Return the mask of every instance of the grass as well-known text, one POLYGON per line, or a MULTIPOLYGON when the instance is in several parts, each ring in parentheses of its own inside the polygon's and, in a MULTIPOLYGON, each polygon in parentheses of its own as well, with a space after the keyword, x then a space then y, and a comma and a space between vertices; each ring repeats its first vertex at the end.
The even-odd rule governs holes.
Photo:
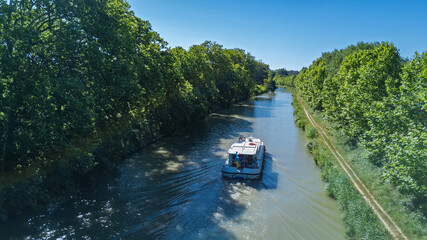
MULTIPOLYGON (((349 239, 387 239, 391 238, 372 210, 352 184, 347 175, 344 173, 335 159, 329 151, 318 138, 317 131, 308 121, 303 110, 294 96, 295 122, 297 126, 305 130, 308 141, 307 146, 308 150, 312 152, 314 160, 322 170, 322 178, 328 183, 327 188, 329 194, 337 200, 343 214, 343 221, 346 227, 346 234, 349 239)), ((380 204, 408 237, 411 239, 427 239, 427 227, 426 220, 423 216, 420 209, 415 209, 410 196, 406 196, 401 194, 388 183, 381 180, 381 169, 371 164, 363 155, 363 149, 351 145, 346 137, 329 122, 324 121, 320 113, 312 114, 316 121, 322 125, 327 131, 333 142, 345 159, 349 160, 358 176, 367 186, 380 204)))
POLYGON ((328 134, 332 135, 335 146, 352 165, 354 170, 359 177, 369 189, 379 203, 402 230, 410 239, 427 239, 427 220, 423 215, 421 209, 416 209, 413 204, 412 200, 412 196, 402 194, 389 183, 384 181, 381 177, 383 170, 380 168, 372 164, 369 160, 364 157, 364 150, 360 147, 348 145, 348 140, 343 134, 343 133, 335 129, 331 124, 326 121, 324 121, 320 113, 314 114, 316 121, 328 129, 328 134))
POLYGON ((301 107, 294 97, 293 103, 295 111, 294 113, 296 126, 306 130, 306 135, 308 140, 307 147, 313 154, 313 158, 316 163, 322 170, 322 179, 327 182, 327 190, 331 197, 335 198, 339 204, 342 215, 342 219, 346 228, 346 236, 350 239, 389 239, 390 237, 387 232, 369 206, 355 188, 348 177, 339 166, 338 163, 326 147, 319 141, 317 131, 314 127, 310 125, 301 107))

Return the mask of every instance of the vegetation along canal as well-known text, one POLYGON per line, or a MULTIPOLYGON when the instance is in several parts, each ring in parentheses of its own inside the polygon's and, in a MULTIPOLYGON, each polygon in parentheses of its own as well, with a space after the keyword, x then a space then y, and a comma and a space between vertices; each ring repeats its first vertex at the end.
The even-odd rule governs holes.
POLYGON ((292 95, 284 90, 279 90, 275 93, 258 96, 255 100, 238 104, 231 108, 211 115, 191 132, 184 136, 165 139, 148 146, 119 165, 117 176, 107 176, 98 182, 98 187, 85 191, 61 204, 53 205, 43 212, 19 216, 2 223, 0 228, 4 238, 20 238, 52 239, 61 238, 92 239, 259 239, 344 239, 345 233, 337 203, 329 197, 321 180, 320 171, 305 148, 305 134, 294 125, 293 118, 292 95), (267 148, 266 160, 263 177, 258 181, 238 181, 221 178, 221 171, 228 148, 239 135, 251 135, 262 138, 267 148))

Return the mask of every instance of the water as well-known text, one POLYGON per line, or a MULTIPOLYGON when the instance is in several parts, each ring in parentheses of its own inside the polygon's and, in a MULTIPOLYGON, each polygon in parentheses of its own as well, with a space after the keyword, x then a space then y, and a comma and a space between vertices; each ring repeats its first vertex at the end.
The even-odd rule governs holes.
POLYGON ((341 221, 337 203, 326 194, 325 185, 321 180, 320 171, 313 162, 312 157, 305 149, 305 134, 294 126, 293 119, 292 95, 286 91, 280 90, 273 94, 266 94, 258 97, 253 101, 239 104, 231 108, 212 115, 204 122, 185 136, 163 140, 149 146, 125 161, 118 168, 118 176, 105 176, 95 189, 87 190, 63 203, 50 206, 47 210, 14 218, 2 223, 0 227, 1 239, 344 239, 345 230, 341 221), (254 136, 263 139, 267 149, 263 180, 249 181, 221 179, 221 169, 226 157, 226 151, 239 135, 254 136))

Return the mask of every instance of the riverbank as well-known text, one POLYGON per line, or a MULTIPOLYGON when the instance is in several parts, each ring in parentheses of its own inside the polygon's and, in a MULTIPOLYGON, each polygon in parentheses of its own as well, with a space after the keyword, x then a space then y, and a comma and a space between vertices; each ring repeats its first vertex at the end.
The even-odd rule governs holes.
POLYGON ((4 45, 0 49, 0 155, 0 220, 5 220, 9 216, 60 200, 81 188, 90 186, 92 178, 105 171, 146 144, 163 137, 187 131, 213 111, 225 108, 270 88, 273 83, 269 67, 241 49, 227 49, 217 43, 208 41, 185 49, 181 47, 168 47, 166 42, 152 27, 150 23, 137 17, 127 2, 107 0, 94 4, 85 1, 55 9, 49 1, 35 5, 6 3, 1 8, 9 14, 4 14, 4 33, 0 37, 4 45))
POLYGON ((5 239, 14 238, 18 239, 69 238, 83 239, 88 237, 99 239, 280 239, 345 239, 345 230, 340 214, 337 202, 329 196, 321 179, 320 169, 313 162, 311 154, 306 151, 304 132, 294 126, 293 115, 292 96, 288 91, 278 90, 273 93, 262 94, 248 101, 240 102, 226 109, 216 111, 183 135, 167 137, 150 144, 128 157, 117 165, 117 174, 97 178, 98 185, 94 188, 84 189, 67 200, 38 211, 11 218, 0 225, 0 231, 5 239), (221 172, 229 147, 240 135, 260 137, 266 143, 267 149, 262 179, 254 181, 237 181, 221 177, 221 172))
MULTIPOLYGON (((74 166, 69 166, 74 163, 66 159, 57 159, 56 164, 44 169, 28 168, 23 172, 11 175, 2 176, 2 180, 0 188, 0 221, 6 221, 10 215, 18 215, 26 211, 33 211, 61 201, 77 193, 82 189, 92 187, 92 182, 99 176, 114 172, 117 164, 128 157, 146 146, 164 138, 182 134, 201 122, 207 116, 212 112, 228 108, 235 103, 249 99, 250 98, 237 99, 222 107, 216 106, 207 110, 203 116, 199 114, 193 118, 187 118, 186 122, 182 118, 176 121, 164 122, 157 122, 151 126, 147 125, 145 129, 140 129, 140 138, 134 138, 128 133, 139 129, 132 129, 128 127, 115 128, 117 134, 113 134, 102 143, 96 146, 90 146, 85 149, 91 149, 90 153, 95 155, 96 163, 85 171, 76 171, 74 166)), ((257 86, 258 95, 264 88, 261 86, 257 86)))
POLYGON ((314 114, 312 110, 308 111, 315 117, 309 120, 304 109, 309 109, 294 91, 293 98, 293 103, 295 110, 295 122, 297 126, 305 130, 308 139, 307 146, 308 150, 313 153, 314 162, 322 169, 322 177, 328 184, 327 190, 338 202, 343 215, 343 220, 346 226, 346 236, 351 239, 423 239, 425 231, 422 215, 411 209, 411 199, 402 195, 389 184, 383 182, 379 177, 375 167, 363 158, 360 149, 347 146, 345 137, 337 131, 330 130, 331 124, 323 120, 321 116, 314 114), (323 131, 327 128, 326 132, 318 133, 319 127, 323 131), (347 170, 343 164, 352 167, 347 170), (353 171, 350 175, 347 171, 353 171), (325 137, 329 135, 334 137, 325 137), (312 126, 319 123, 320 125, 312 126), (336 153, 331 149, 335 149, 336 153))

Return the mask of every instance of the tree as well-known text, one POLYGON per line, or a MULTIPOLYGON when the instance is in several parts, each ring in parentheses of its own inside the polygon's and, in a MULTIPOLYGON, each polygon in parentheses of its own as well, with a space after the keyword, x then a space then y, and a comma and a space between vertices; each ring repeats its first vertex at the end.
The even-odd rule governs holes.
POLYGON ((374 109, 367 114, 371 130, 364 135, 363 145, 365 148, 369 159, 378 165, 384 166, 384 172, 383 176, 386 180, 391 182, 404 192, 414 194, 420 197, 427 197, 427 178, 425 174, 427 171, 427 115, 426 111, 427 107, 427 52, 422 55, 416 54, 413 59, 404 65, 401 75, 401 86, 390 94, 385 101, 377 103, 374 109))
POLYGON ((383 42, 380 46, 372 50, 362 50, 355 52, 344 59, 338 72, 335 76, 326 83, 327 88, 325 94, 324 105, 327 115, 340 122, 348 136, 356 138, 369 129, 368 123, 365 114, 369 112, 373 103, 381 100, 398 87, 400 80, 399 74, 401 69, 401 59, 396 48, 391 44, 383 42))
POLYGON ((307 101, 310 106, 317 110, 322 110, 322 100, 323 96, 322 94, 324 82, 326 78, 326 66, 322 59, 320 58, 313 62, 313 64, 309 68, 301 72, 301 76, 297 77, 296 86, 302 93, 303 98, 307 101))

